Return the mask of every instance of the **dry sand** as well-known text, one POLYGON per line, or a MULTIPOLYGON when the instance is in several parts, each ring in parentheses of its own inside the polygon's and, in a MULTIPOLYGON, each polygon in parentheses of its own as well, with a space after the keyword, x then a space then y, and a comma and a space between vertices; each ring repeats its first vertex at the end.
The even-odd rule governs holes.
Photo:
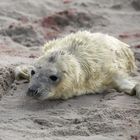
POLYGON ((15 84, 13 70, 15 66, 22 64, 31 64, 41 53, 41 47, 46 41, 57 37, 61 37, 71 32, 74 32, 80 29, 82 30, 86 29, 95 32, 102 32, 107 33, 116 37, 131 45, 131 47, 135 54, 137 60, 138 72, 135 78, 140 79, 140 1, 138 0, 68 0, 23 0, 25 1, 17 0, 1 0, 0 5, 0 84, 0 96, 2 96, 0 103, 0 140, 140 140, 140 100, 134 97, 131 97, 123 93, 119 93, 113 90, 102 94, 89 95, 78 97, 65 101, 60 100, 52 101, 43 101, 43 102, 27 98, 25 94, 28 84, 23 82, 15 84))

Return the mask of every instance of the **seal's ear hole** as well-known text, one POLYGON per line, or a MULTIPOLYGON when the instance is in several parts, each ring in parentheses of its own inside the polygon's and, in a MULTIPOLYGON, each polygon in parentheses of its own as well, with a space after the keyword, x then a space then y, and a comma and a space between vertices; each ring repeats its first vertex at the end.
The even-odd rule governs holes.
POLYGON ((32 77, 35 73, 35 70, 31 70, 31 75, 32 77))
POLYGON ((50 81, 54 81, 53 82, 57 81, 58 77, 56 75, 52 75, 48 77, 52 80, 50 81))

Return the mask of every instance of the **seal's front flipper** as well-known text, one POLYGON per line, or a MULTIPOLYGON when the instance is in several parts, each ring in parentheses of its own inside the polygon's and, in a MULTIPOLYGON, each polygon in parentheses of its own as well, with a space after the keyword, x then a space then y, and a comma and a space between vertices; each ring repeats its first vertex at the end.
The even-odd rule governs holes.
POLYGON ((15 70, 15 79, 18 80, 25 80, 30 81, 31 73, 31 71, 35 68, 33 66, 29 65, 20 65, 22 66, 17 66, 15 70))

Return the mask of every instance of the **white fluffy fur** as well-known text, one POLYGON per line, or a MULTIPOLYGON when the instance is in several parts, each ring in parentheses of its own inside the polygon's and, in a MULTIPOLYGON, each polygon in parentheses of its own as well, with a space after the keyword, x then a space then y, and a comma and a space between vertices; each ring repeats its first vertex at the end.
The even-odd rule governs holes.
MULTIPOLYGON (((52 98, 61 98, 66 99, 71 97, 89 93, 101 92, 108 88, 119 88, 119 82, 114 80, 122 75, 123 79, 127 79, 132 72, 135 71, 136 66, 134 56, 128 45, 111 36, 105 34, 99 33, 91 33, 87 31, 79 31, 79 32, 71 34, 61 39, 57 39, 49 42, 45 44, 44 48, 45 56, 50 56, 54 52, 58 52, 57 58, 57 62, 61 68, 65 70, 65 76, 64 81, 61 82, 54 91, 52 98), (59 56, 62 52, 64 55, 59 56)), ((136 85, 133 83, 131 89, 136 85)), ((121 78, 118 80, 121 81, 121 78)))

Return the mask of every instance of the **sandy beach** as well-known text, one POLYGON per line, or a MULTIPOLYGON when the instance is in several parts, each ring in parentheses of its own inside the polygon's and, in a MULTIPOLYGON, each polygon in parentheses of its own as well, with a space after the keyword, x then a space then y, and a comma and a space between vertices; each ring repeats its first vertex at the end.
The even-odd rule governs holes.
POLYGON ((32 64, 42 53, 42 45, 49 40, 65 36, 70 33, 80 30, 87 30, 93 32, 102 32, 113 36, 129 44, 135 54, 138 71, 135 75, 135 79, 140 79, 140 0, 67 0, 23 0, 1 0, 0 5, 0 140, 140 140, 140 100, 133 96, 129 96, 121 92, 121 93, 114 90, 110 90, 106 93, 76 97, 65 101, 61 100, 52 100, 40 101, 31 99, 25 96, 28 84, 23 81, 17 82, 14 81, 14 70, 16 66, 23 64, 32 64))

